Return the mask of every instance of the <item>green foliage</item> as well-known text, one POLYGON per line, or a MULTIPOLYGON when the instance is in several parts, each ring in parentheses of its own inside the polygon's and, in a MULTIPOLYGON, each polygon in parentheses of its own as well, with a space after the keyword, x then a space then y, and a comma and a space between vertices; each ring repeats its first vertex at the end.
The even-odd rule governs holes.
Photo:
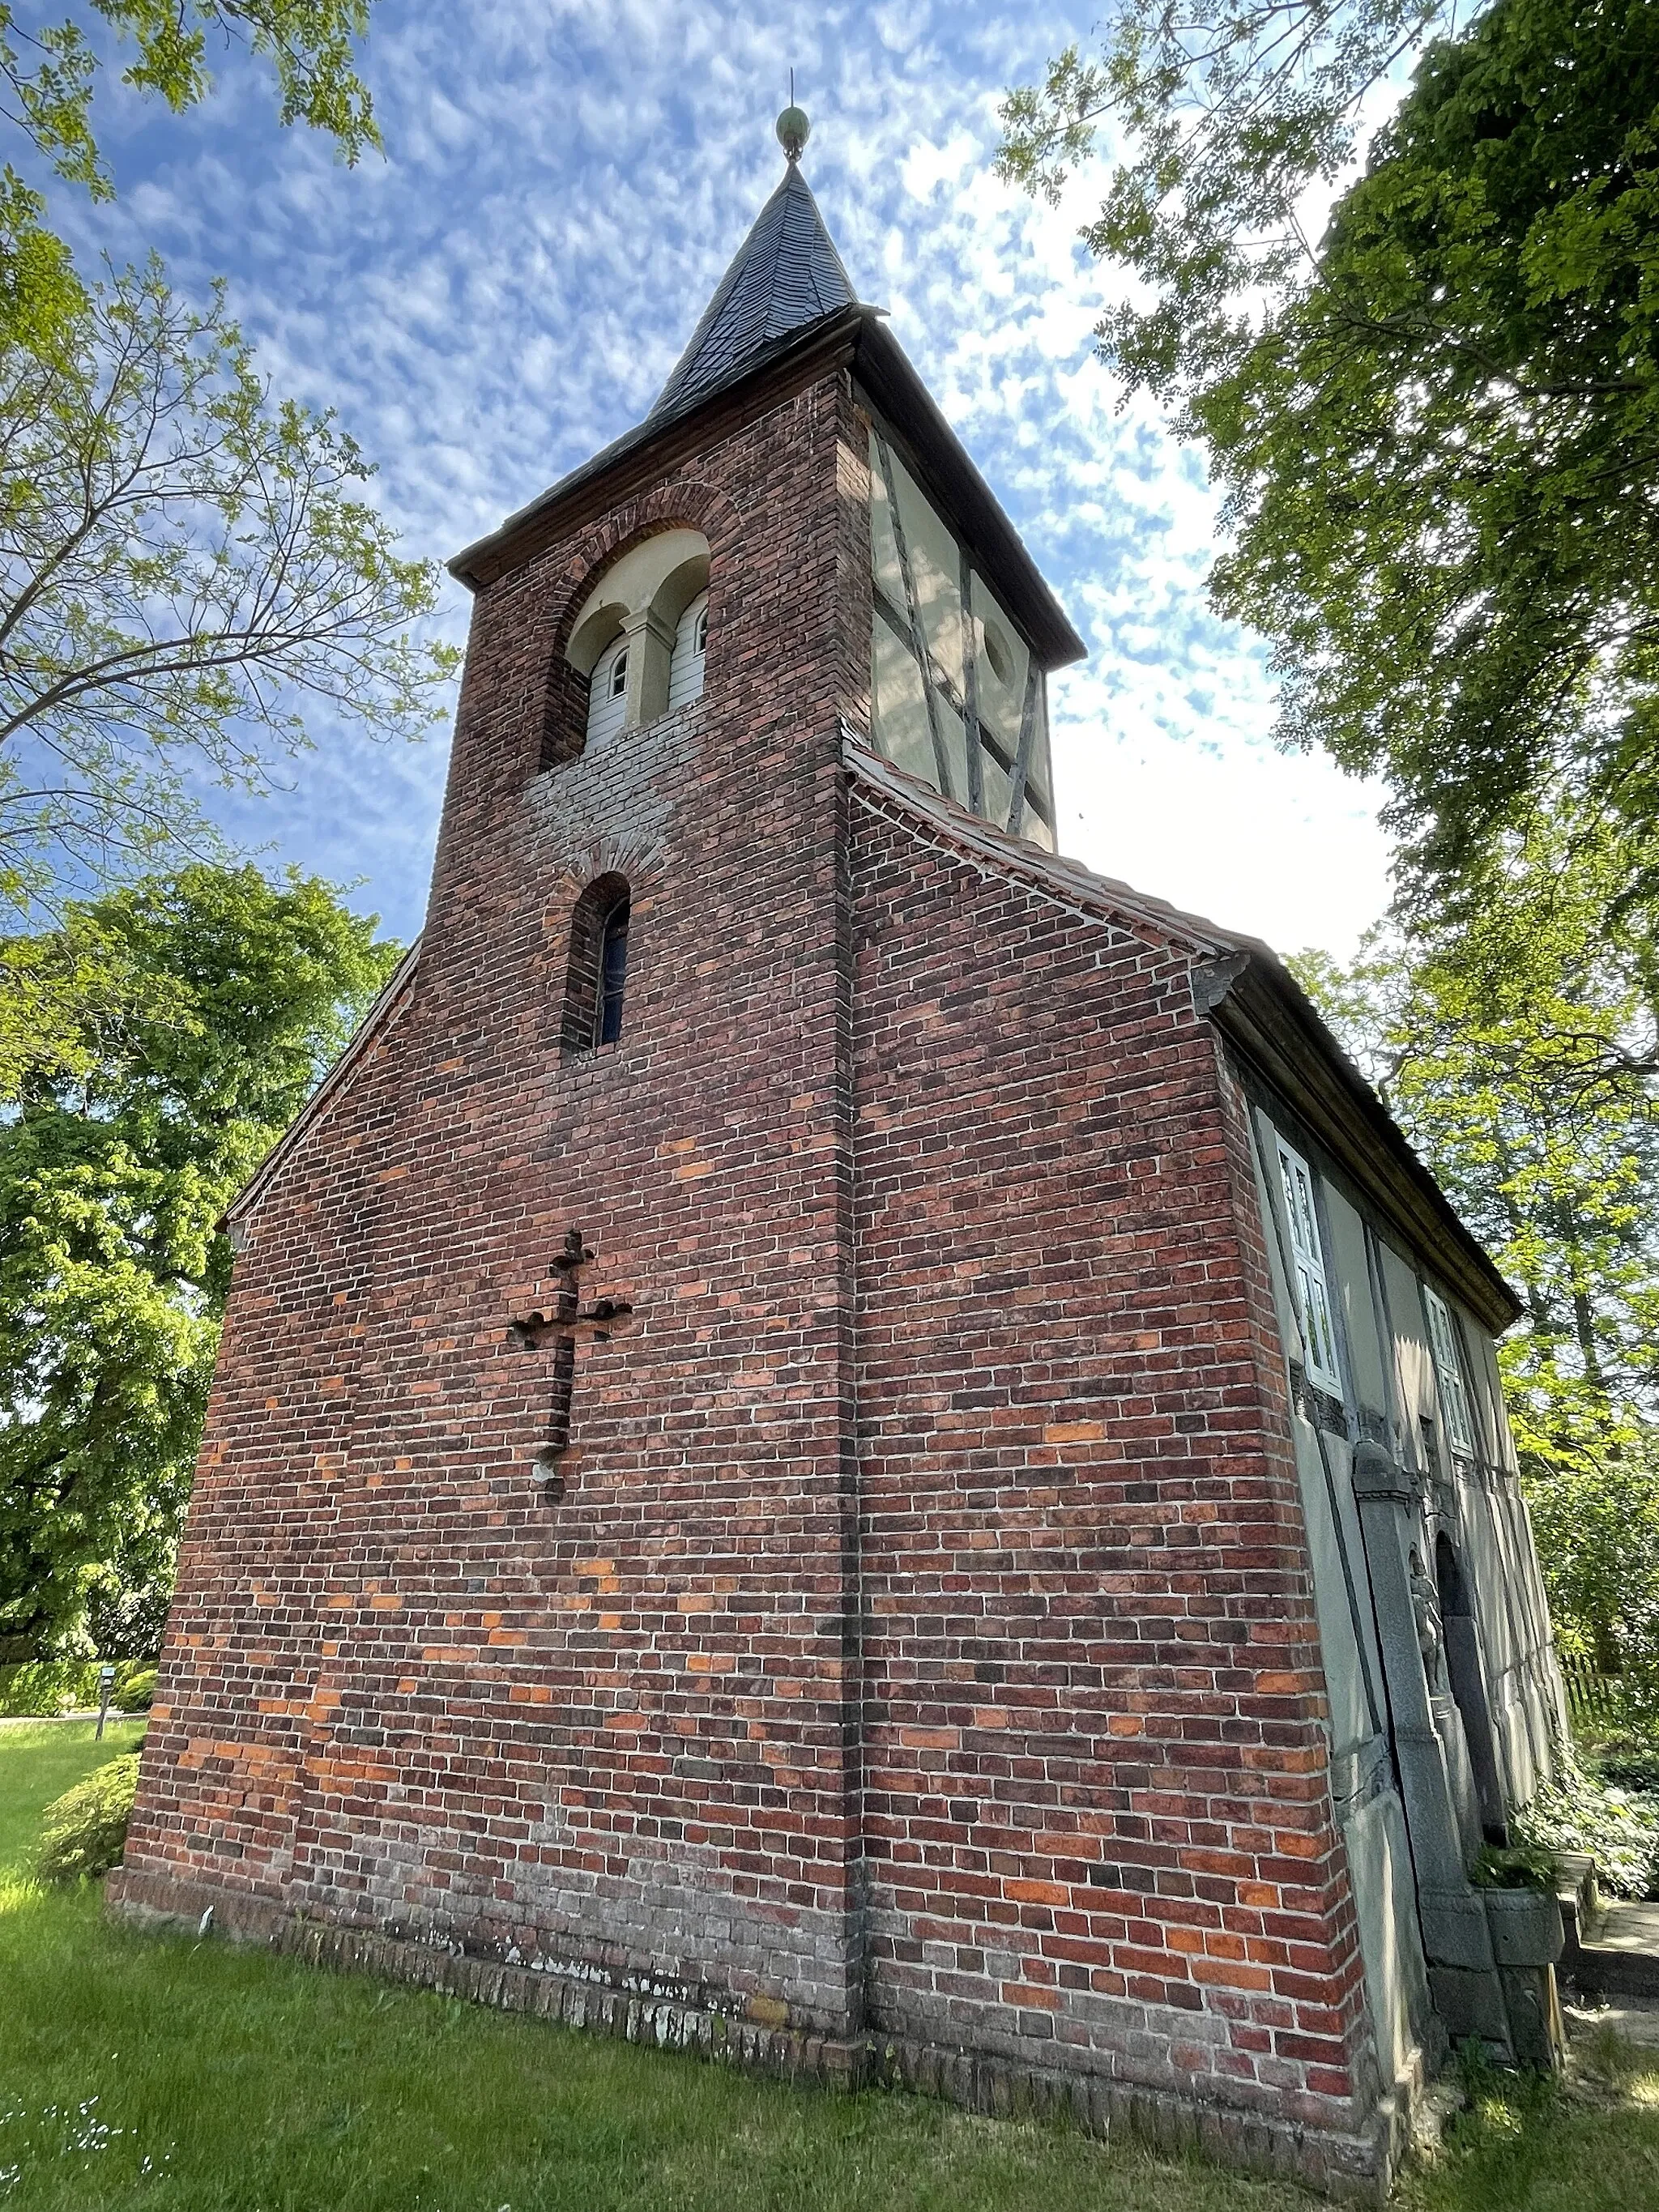
POLYGON ((1626 874, 1625 846, 1601 825, 1541 824, 1527 842, 1511 841, 1472 880, 1456 911, 1425 913, 1413 929, 1375 929, 1348 969, 1310 954, 1291 965, 1525 1302, 1525 1322, 1503 1349, 1518 1441, 1523 1451, 1546 1466, 1638 1443, 1641 1421, 1659 1407, 1659 1263, 1650 1237, 1659 1193, 1659 1122, 1653 1091, 1659 1064, 1652 951, 1644 937, 1622 935, 1612 916, 1626 874))
POLYGON ((32 1877, 38 1856, 40 1827, 46 1807, 100 1765, 142 1746, 143 1724, 118 1718, 110 1721, 103 1741, 95 1741, 95 1723, 81 1720, 46 1720, 16 1723, 0 1731, 0 1930, 3 1930, 6 1915, 17 1904, 20 1887, 32 1877))
POLYGON ((118 1677, 113 1702, 119 1710, 127 1714, 135 1714, 147 1711, 153 1701, 157 1682, 157 1669, 152 1666, 131 1671, 124 1682, 118 1677))
MULTIPOLYGON (((190 791, 204 768, 219 783, 262 788, 274 758, 307 745, 301 711, 324 706, 385 735, 422 733, 459 656, 412 633, 435 603, 436 567, 398 558, 394 534, 360 490, 373 471, 335 419, 270 397, 218 287, 204 313, 179 304, 155 261, 87 283, 46 222, 46 202, 9 167, 0 172, 0 898, 21 907, 63 878, 104 879, 216 848, 190 791)), ((122 82, 181 112, 208 94, 208 40, 246 46, 275 70, 282 122, 301 121, 330 135, 348 163, 380 143, 368 91, 355 71, 355 42, 367 32, 368 0, 86 0, 60 24, 28 27, 0 0, 0 121, 64 181, 106 198, 114 190, 93 127, 102 52, 112 41, 130 52, 122 82)))
POLYGON ((136 1753, 110 1759, 46 1808, 37 1870, 45 1881, 68 1882, 103 1873, 119 1863, 136 1793, 140 1762, 136 1753))
POLYGON ((1558 1877, 1557 1862, 1552 1850, 1539 1843, 1526 1843, 1507 1846, 1482 1845, 1470 1869, 1470 1881, 1478 1887, 1554 1893, 1558 1877))
POLYGON ((999 173, 1057 203, 1067 179, 1094 155, 1099 126, 1109 119, 1130 143, 1129 156, 1115 167, 1099 216, 1082 233, 1092 253, 1131 269, 1151 295, 1112 310, 1097 331, 1103 355, 1132 386, 1145 385, 1161 398, 1186 404, 1235 362, 1261 320, 1307 279, 1310 253, 1300 217, 1310 184, 1336 179, 1356 154, 1364 106, 1398 61, 1454 13, 1445 0, 1121 0, 1108 21, 1102 62, 1088 63, 1074 45, 1050 64, 1042 86, 1015 88, 1003 102, 999 173))
POLYGON ((131 44, 137 54, 122 72, 124 84, 162 99, 175 114, 201 102, 212 88, 206 64, 209 31, 228 44, 242 43, 272 65, 277 77, 281 123, 301 121, 331 136, 349 164, 380 143, 368 90, 355 73, 354 42, 368 32, 368 0, 89 0, 81 16, 31 31, 19 25, 14 6, 0 4, 0 112, 64 179, 109 198, 113 189, 95 139, 91 115, 101 58, 88 31, 94 19, 131 44))
MULTIPOLYGON (((85 966, 104 981, 67 1056, 27 1068, 0 1135, 0 1634, 27 1638, 35 1649, 148 1655, 156 1648, 217 1342, 231 1251, 218 1225, 223 1208, 299 1109, 387 975, 398 954, 314 878, 271 884, 256 869, 194 866, 70 909, 59 931, 58 972, 73 976, 85 966)), ((0 945, 0 1006, 8 967, 0 945)))
POLYGON ((1124 376, 1172 404, 1183 429, 1205 440, 1237 541, 1212 578, 1218 605, 1266 632, 1284 678, 1281 733, 1389 781, 1392 820, 1435 884, 1455 880, 1503 830, 1524 834, 1540 807, 1565 794, 1604 808, 1636 833, 1623 850, 1628 896, 1644 902, 1659 890, 1659 10, 1640 0, 1501 0, 1467 24, 1441 7, 1370 0, 1349 7, 1125 0, 1098 68, 1064 56, 1045 86, 1009 101, 1004 168, 1040 189, 1089 151, 1097 118, 1109 112, 1133 138, 1090 241, 1152 288, 1102 325, 1102 349, 1124 376), (1391 62, 1455 22, 1456 33, 1427 44, 1408 96, 1372 140, 1366 173, 1344 192, 1317 247, 1315 203, 1350 161, 1391 62))
POLYGON ((1577 1449, 1552 1460, 1530 1453, 1522 1466, 1523 1483, 1559 1646, 1565 1656, 1583 1656, 1601 1674, 1621 1677, 1632 1700, 1659 1699, 1659 1437, 1645 1425, 1630 1444, 1577 1449))
POLYGON ((0 1665, 0 1716, 50 1716, 94 1708, 98 1703, 99 1662, 85 1660, 47 1660, 0 1665))
MULTIPOLYGON (((93 112, 100 66, 100 33, 134 50, 121 82, 181 112, 206 97, 212 85, 206 64, 209 33, 224 45, 243 44, 270 64, 276 76, 281 123, 301 121, 331 136, 348 164, 380 143, 369 94, 355 70, 355 43, 368 29, 368 0, 89 0, 58 24, 27 26, 0 0, 0 122, 15 131, 17 146, 43 159, 60 179, 106 199, 114 187, 96 140, 93 112)), ((7 164, 0 171, 0 343, 48 351, 85 302, 67 248, 46 226, 46 202, 7 164)))
POLYGON ((1571 1756, 1564 1759, 1553 1778, 1540 1787, 1526 1808, 1512 1819, 1511 1826, 1521 1844, 1546 1853, 1581 1852, 1595 1856, 1600 1885, 1614 1894, 1639 1899, 1659 1897, 1659 1796, 1630 1790, 1601 1781, 1571 1756))
POLYGON ((222 292, 202 315, 179 304, 154 264, 89 288, 58 341, 46 351, 0 345, 0 889, 20 899, 66 855, 96 873, 133 866, 201 836, 188 784, 205 767, 220 784, 263 788, 272 758, 307 746, 301 708, 324 705, 385 734, 419 735, 457 662, 448 647, 416 643, 412 629, 435 602, 436 568, 398 557, 393 532, 358 492, 372 471, 332 417, 270 400, 222 292))
POLYGON ((1580 1760, 1592 1779, 1659 1800, 1659 1711, 1641 1699, 1624 1698, 1611 1714, 1589 1722, 1581 1719, 1575 1726, 1575 1741, 1580 1760))

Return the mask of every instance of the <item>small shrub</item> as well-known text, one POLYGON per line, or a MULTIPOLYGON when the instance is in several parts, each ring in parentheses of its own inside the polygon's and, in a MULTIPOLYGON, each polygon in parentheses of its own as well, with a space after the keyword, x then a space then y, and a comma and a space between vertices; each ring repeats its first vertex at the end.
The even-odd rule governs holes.
POLYGON ((1550 1849, 1536 1844, 1525 1843, 1504 1848, 1484 1845, 1469 1872, 1472 1882, 1478 1887, 1506 1889, 1529 1889, 1553 1893, 1556 1887, 1558 1870, 1555 1858, 1550 1849))
POLYGON ((112 1701, 122 1711, 131 1714, 148 1711, 153 1700, 156 1686, 157 1672, 155 1667, 147 1667, 134 1671, 118 1670, 112 1701))
POLYGON ((73 1711, 95 1707, 99 1699, 99 1669, 95 1662, 56 1660, 29 1662, 0 1668, 0 1715, 52 1717, 73 1711))
POLYGON ((1628 1790, 1659 1794, 1659 1716, 1627 1700, 1615 1715, 1575 1730, 1579 1763, 1595 1779, 1628 1790))
POLYGON ((1659 1796, 1659 1749, 1644 1747, 1626 1753, 1612 1747, 1596 1753, 1591 1770, 1601 1783, 1638 1793, 1659 1796))
POLYGON ((139 1765, 137 1754, 128 1754, 110 1760, 46 1808, 37 1869, 43 1880, 63 1883, 103 1873, 120 1863, 136 1791, 139 1765))

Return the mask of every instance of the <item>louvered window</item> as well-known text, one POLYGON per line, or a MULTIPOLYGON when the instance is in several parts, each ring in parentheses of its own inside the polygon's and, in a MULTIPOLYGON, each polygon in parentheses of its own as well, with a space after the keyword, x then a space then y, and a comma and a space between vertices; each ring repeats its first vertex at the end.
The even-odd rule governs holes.
POLYGON ((590 677, 587 738, 589 745, 609 738, 623 728, 625 716, 629 652, 626 641, 620 639, 601 655, 590 677))
POLYGON ((1432 1290, 1425 1285, 1424 1297, 1431 1346, 1442 1413, 1452 1451, 1469 1458, 1475 1457, 1474 1431, 1453 1318, 1444 1301, 1432 1290))
POLYGON ((1281 1138, 1277 1140, 1278 1158, 1291 1237, 1292 1267, 1305 1370, 1310 1382, 1339 1397, 1344 1390, 1336 1352, 1330 1298, 1316 1205, 1313 1176, 1306 1161, 1281 1138))
POLYGON ((708 597, 706 592, 695 599, 678 619, 671 663, 668 707, 672 712, 702 696, 708 631, 708 597))

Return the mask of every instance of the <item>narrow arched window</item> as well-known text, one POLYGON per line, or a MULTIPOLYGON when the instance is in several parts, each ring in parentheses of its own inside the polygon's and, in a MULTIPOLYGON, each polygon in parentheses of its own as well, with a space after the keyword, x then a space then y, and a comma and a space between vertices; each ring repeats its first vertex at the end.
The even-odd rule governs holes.
POLYGON ((625 639, 620 639, 602 653, 590 677, 586 740, 591 744, 612 736, 623 726, 626 710, 629 659, 629 647, 625 639))
POLYGON ((567 1053, 583 1052, 618 1041, 622 1034, 630 906, 629 888, 624 878, 614 873, 599 878, 584 890, 573 910, 561 1043, 567 1053))
POLYGON ((625 897, 607 913, 601 928, 599 1001, 595 1042, 600 1045, 617 1042, 621 1036, 630 904, 625 897))
POLYGON ((670 671, 668 705, 671 711, 688 704, 702 696, 708 631, 708 593, 703 591, 685 609, 678 621, 670 671))

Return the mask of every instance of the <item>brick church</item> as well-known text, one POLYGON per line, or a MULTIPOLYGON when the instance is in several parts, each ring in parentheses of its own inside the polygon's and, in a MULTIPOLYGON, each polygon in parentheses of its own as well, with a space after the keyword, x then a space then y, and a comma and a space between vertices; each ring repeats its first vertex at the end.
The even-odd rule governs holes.
POLYGON ((785 170, 647 418, 454 561, 475 604, 426 930, 346 1054, 231 1211, 235 1277, 128 1850, 111 1903, 140 1923, 179 1918, 637 2038, 846 2080, 890 2076, 995 2110, 1032 2098, 1360 2194, 1387 2180, 1415 2089, 1454 2037, 1548 2056, 1549 1963, 1506 1956, 1466 1869, 1549 1769, 1562 1722, 1551 1638, 1493 1357, 1514 1297, 1271 951, 1058 856, 1047 678, 1085 649, 1000 507, 877 311, 858 301, 799 167, 805 118, 787 111, 785 170))

